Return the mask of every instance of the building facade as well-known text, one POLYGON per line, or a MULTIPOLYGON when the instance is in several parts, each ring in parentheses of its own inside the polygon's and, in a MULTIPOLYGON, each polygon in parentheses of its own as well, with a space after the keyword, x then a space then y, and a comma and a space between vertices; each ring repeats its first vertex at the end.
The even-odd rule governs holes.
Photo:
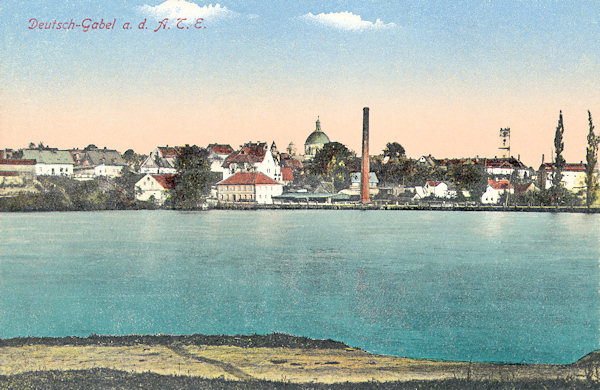
POLYGON ((216 184, 217 190, 217 198, 219 202, 227 203, 231 202, 242 203, 273 204, 273 199, 271 197, 281 195, 283 191, 283 185, 260 172, 239 172, 216 184))

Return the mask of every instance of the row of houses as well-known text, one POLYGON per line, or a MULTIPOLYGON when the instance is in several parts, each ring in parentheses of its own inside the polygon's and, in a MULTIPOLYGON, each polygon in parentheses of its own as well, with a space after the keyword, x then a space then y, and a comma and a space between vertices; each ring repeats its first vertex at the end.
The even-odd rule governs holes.
POLYGON ((10 165, 15 166, 32 166, 33 176, 61 176, 73 178, 81 180, 89 180, 100 176, 115 177, 120 175, 124 167, 127 165, 119 152, 115 150, 107 149, 99 149, 91 145, 84 149, 59 150, 54 148, 24 149, 19 152, 19 158, 15 158, 15 153, 11 154, 10 159, 4 157, 3 162, 11 161, 10 165))

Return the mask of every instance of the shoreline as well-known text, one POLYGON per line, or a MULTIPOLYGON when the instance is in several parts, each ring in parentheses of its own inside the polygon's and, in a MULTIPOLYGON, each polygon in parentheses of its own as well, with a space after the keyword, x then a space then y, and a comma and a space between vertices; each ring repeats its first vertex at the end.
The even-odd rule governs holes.
POLYGON ((83 384, 94 378, 107 376, 113 380, 140 383, 186 379, 194 383, 191 387, 210 387, 197 381, 204 381, 219 388, 229 388, 227 384, 250 384, 242 388, 277 388, 282 384, 302 387, 306 384, 348 385, 357 388, 398 388, 416 381, 435 388, 455 388, 462 387, 483 388, 482 384, 539 384, 551 381, 549 389, 568 384, 570 388, 592 384, 597 386, 600 382, 600 351, 594 351, 570 364, 524 364, 447 361, 378 355, 332 340, 319 340, 276 333, 267 335, 237 336, 213 335, 147 335, 68 337, 31 337, 0 339, 0 386, 3 382, 16 384, 40 380, 44 383, 78 377, 83 384))
POLYGON ((221 204, 206 208, 184 209, 154 208, 93 209, 58 209, 14 210, 0 209, 0 213, 36 213, 59 212, 91 212, 114 211, 153 211, 157 210, 183 212, 221 210, 250 211, 259 210, 332 210, 389 211, 441 211, 464 212, 472 212, 549 213, 592 214, 600 214, 600 207, 572 206, 485 206, 481 205, 475 206, 470 206, 447 204, 390 205, 364 204, 283 204, 269 205, 247 204, 221 204))

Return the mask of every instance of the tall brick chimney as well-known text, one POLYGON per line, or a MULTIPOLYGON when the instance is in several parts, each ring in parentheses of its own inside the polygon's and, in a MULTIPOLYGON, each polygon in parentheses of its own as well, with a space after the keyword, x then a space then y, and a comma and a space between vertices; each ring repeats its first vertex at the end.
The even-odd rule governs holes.
POLYGON ((369 195, 369 174, 370 170, 369 151, 369 108, 364 106, 363 111, 363 124, 362 147, 362 154, 361 177, 361 203, 365 204, 370 202, 369 195))

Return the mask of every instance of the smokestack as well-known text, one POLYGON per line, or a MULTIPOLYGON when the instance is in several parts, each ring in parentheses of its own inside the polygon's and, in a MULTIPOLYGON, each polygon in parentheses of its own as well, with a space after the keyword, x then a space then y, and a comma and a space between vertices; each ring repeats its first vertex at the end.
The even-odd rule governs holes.
POLYGON ((362 148, 361 182, 361 203, 365 204, 370 202, 369 195, 369 173, 370 169, 369 158, 369 108, 364 106, 363 111, 363 125, 362 148))

